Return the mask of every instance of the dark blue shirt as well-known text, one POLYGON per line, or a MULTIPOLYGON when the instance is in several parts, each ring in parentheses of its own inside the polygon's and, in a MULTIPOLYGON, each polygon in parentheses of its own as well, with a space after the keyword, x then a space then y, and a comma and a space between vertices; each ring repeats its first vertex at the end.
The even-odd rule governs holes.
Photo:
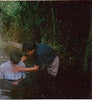
POLYGON ((35 63, 35 65, 41 66, 41 65, 46 63, 50 63, 54 60, 57 55, 56 51, 54 49, 47 45, 39 43, 37 43, 36 46, 36 50, 34 55, 33 56, 35 63))

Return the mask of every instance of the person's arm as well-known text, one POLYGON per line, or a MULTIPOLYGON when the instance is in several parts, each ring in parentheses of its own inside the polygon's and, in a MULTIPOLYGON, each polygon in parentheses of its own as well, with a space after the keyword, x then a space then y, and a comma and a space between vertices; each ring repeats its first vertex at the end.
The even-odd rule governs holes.
POLYGON ((38 67, 40 66, 34 65, 34 67, 25 68, 18 66, 16 66, 13 70, 13 72, 18 72, 23 71, 27 72, 36 71, 40 68, 38 67))
POLYGON ((39 68, 39 66, 35 65, 34 67, 24 68, 20 68, 19 71, 24 71, 28 72, 33 71, 37 71, 39 68))
POLYGON ((21 59, 22 62, 24 62, 29 58, 27 56, 23 56, 21 59))

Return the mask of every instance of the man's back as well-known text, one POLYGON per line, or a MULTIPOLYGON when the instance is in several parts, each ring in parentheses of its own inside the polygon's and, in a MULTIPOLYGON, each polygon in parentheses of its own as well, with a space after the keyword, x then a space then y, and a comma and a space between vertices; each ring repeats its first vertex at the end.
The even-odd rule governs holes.
MULTIPOLYGON (((8 61, 6 62, 1 65, 0 66, 0 79, 13 80, 17 80, 23 78, 25 78, 25 74, 26 76, 25 72, 19 72, 15 73, 11 70, 13 70, 13 66, 11 65, 10 61, 8 61)), ((22 67, 25 67, 25 64, 23 62, 19 62, 19 64, 18 65, 22 67)))
POLYGON ((57 53, 54 49, 47 45, 39 43, 37 43, 36 46, 37 47, 36 50, 35 55, 37 56, 36 59, 36 64, 38 65, 46 63, 49 63, 53 61, 57 55, 57 53))

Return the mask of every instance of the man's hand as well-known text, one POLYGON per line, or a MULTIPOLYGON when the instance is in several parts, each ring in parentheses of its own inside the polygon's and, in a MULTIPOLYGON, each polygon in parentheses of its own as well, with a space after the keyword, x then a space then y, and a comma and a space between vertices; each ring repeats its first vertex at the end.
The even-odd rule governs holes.
POLYGON ((21 59, 22 62, 23 60, 23 62, 27 60, 28 57, 27 56, 23 56, 21 59))
POLYGON ((20 82, 17 81, 13 82, 9 82, 13 85, 15 86, 20 82))
POLYGON ((34 65, 33 69, 34 67, 34 71, 36 71, 40 68, 38 67, 40 66, 34 65))
POLYGON ((11 84, 15 86, 18 85, 19 82, 23 80, 24 79, 20 79, 14 82, 11 82, 11 84))

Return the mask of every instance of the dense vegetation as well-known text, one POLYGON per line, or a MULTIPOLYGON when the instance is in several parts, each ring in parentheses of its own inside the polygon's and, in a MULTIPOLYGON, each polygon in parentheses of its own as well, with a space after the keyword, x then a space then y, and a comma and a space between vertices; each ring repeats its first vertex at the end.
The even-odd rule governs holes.
POLYGON ((85 50, 89 27, 90 24, 89 23, 90 18, 89 17, 89 9, 90 7, 88 6, 89 2, 87 5, 85 3, 71 2, 49 2, 44 1, 42 2, 38 1, 34 2, 18 1, 11 2, 13 1, 3 1, 5 2, 0 2, 0 6, 1 14, 0 12, 1 27, 1 31, 0 33, 8 39, 13 41, 21 43, 28 40, 45 43, 50 45, 58 51, 62 56, 62 62, 64 61, 68 66, 70 65, 74 66, 76 62, 78 65, 78 59, 80 58, 79 63, 82 61, 82 63, 84 59, 80 57, 80 56, 80 52, 83 58, 85 50), (83 49, 83 53, 82 51, 83 49))

